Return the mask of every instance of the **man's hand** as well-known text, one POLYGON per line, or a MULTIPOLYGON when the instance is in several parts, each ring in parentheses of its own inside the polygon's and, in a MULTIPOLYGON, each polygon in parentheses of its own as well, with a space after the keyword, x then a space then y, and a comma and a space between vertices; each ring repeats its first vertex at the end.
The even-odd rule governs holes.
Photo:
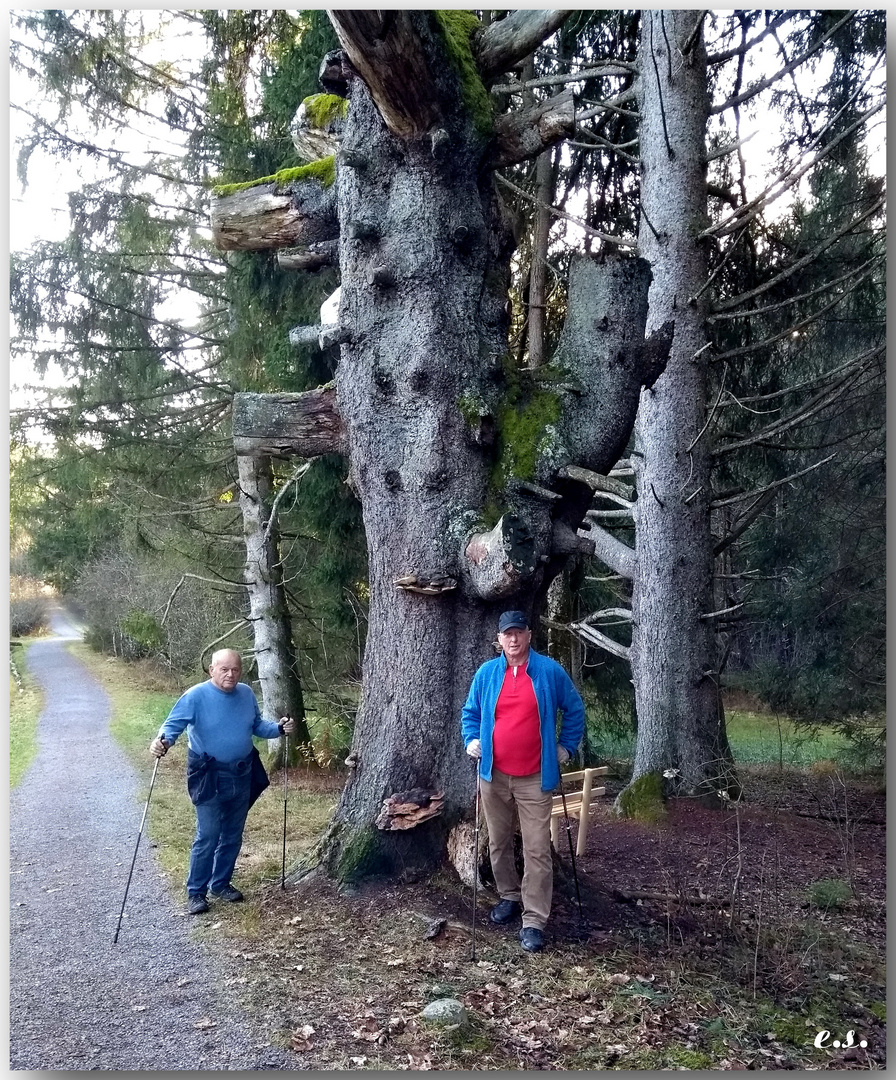
POLYGON ((161 737, 156 737, 150 745, 150 751, 155 757, 160 758, 166 754, 169 748, 169 744, 161 737))
POLYGON ((570 752, 564 747, 558 743, 557 748, 557 754, 558 764, 561 766, 567 763, 571 758, 570 752))
POLYGON ((279 721, 283 734, 288 735, 293 733, 295 726, 295 722, 293 718, 283 716, 279 721))
POLYGON ((481 741, 478 739, 473 739, 466 747, 466 752, 471 758, 480 759, 482 754, 481 745, 481 741))

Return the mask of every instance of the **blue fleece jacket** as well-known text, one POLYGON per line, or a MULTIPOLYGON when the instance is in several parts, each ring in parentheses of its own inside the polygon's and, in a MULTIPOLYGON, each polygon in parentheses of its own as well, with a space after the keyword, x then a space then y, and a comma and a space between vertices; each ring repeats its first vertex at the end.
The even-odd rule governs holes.
MULTIPOLYGON (((530 649, 527 670, 534 687, 539 714, 541 741, 541 786, 544 791, 554 790, 561 781, 557 755, 557 742, 571 754, 575 754, 584 732, 584 704, 570 677, 559 663, 530 649), (558 710, 562 717, 559 738, 556 732, 558 710)), ((462 734, 465 747, 474 739, 480 739, 482 750, 479 768, 481 778, 490 782, 492 773, 495 710, 507 667, 506 658, 503 654, 481 666, 474 676, 467 700, 462 711, 462 734)))
POLYGON ((277 723, 262 719, 254 692, 245 683, 238 683, 230 692, 221 690, 209 680, 187 690, 174 705, 159 734, 171 745, 186 728, 188 735, 188 747, 197 754, 205 753, 222 763, 231 763, 245 758, 252 752, 252 734, 264 738, 275 738, 280 734, 277 723))

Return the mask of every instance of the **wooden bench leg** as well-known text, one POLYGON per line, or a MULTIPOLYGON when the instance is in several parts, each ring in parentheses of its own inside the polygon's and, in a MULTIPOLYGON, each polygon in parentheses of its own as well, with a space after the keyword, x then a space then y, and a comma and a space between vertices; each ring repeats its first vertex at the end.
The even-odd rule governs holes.
POLYGON ((550 822, 550 827, 551 841, 555 850, 559 851, 559 817, 555 816, 552 816, 550 822))
POLYGON ((577 856, 581 856, 585 854, 589 822, 589 815, 583 807, 578 816, 578 833, 576 851, 577 856))

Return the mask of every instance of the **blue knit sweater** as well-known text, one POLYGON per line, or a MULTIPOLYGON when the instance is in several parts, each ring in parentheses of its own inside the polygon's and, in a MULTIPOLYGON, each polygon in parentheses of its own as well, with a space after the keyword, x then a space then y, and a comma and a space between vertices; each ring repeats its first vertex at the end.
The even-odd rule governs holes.
POLYGON ((188 735, 188 747, 197 754, 205 753, 222 763, 229 763, 246 758, 252 750, 252 734, 265 738, 275 738, 280 734, 277 723, 262 719, 255 695, 248 685, 239 682, 232 691, 222 691, 209 680, 187 690, 174 705, 159 734, 171 745, 186 728, 188 735))
MULTIPOLYGON (((557 756, 557 742, 571 754, 575 754, 584 732, 584 704, 568 674, 559 663, 530 649, 527 670, 534 687, 538 707, 541 739, 541 786, 544 791, 554 790, 561 781, 557 756), (559 738, 556 731, 558 710, 562 717, 559 738)), ((507 667, 506 658, 503 654, 481 666, 474 676, 467 700, 462 711, 462 734, 465 747, 474 739, 480 739, 482 750, 479 769, 481 778, 490 782, 492 773, 495 710, 507 667)))

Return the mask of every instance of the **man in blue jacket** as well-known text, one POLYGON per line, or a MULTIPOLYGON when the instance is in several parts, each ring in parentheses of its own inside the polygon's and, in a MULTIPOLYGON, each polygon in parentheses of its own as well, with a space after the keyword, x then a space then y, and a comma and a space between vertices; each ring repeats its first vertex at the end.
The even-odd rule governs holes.
POLYGON ((526 615, 521 611, 507 611, 500 616, 497 636, 503 655, 483 664, 476 672, 462 714, 462 734, 467 753, 478 761, 481 800, 489 833, 490 859, 501 901, 490 912, 490 921, 503 926, 522 914, 521 945, 525 951, 536 952, 544 947, 543 931, 550 913, 553 881, 550 833, 552 792, 560 782, 559 768, 576 752, 584 731, 584 705, 568 674, 557 662, 530 649, 531 633, 526 615), (514 807, 518 815, 523 846, 524 872, 521 882, 514 860, 514 807), (560 732, 557 736, 557 713, 561 716, 560 732))
POLYGON ((242 660, 235 650, 225 649, 214 652, 209 670, 210 679, 189 689, 179 698, 149 749, 157 757, 163 756, 184 730, 188 730, 187 776, 190 795, 196 809, 197 829, 191 852, 187 886, 189 914, 198 914, 209 910, 207 894, 233 903, 244 898, 231 882, 251 801, 253 735, 266 739, 293 732, 294 720, 284 716, 279 723, 262 719, 255 695, 248 685, 240 683, 242 660))

